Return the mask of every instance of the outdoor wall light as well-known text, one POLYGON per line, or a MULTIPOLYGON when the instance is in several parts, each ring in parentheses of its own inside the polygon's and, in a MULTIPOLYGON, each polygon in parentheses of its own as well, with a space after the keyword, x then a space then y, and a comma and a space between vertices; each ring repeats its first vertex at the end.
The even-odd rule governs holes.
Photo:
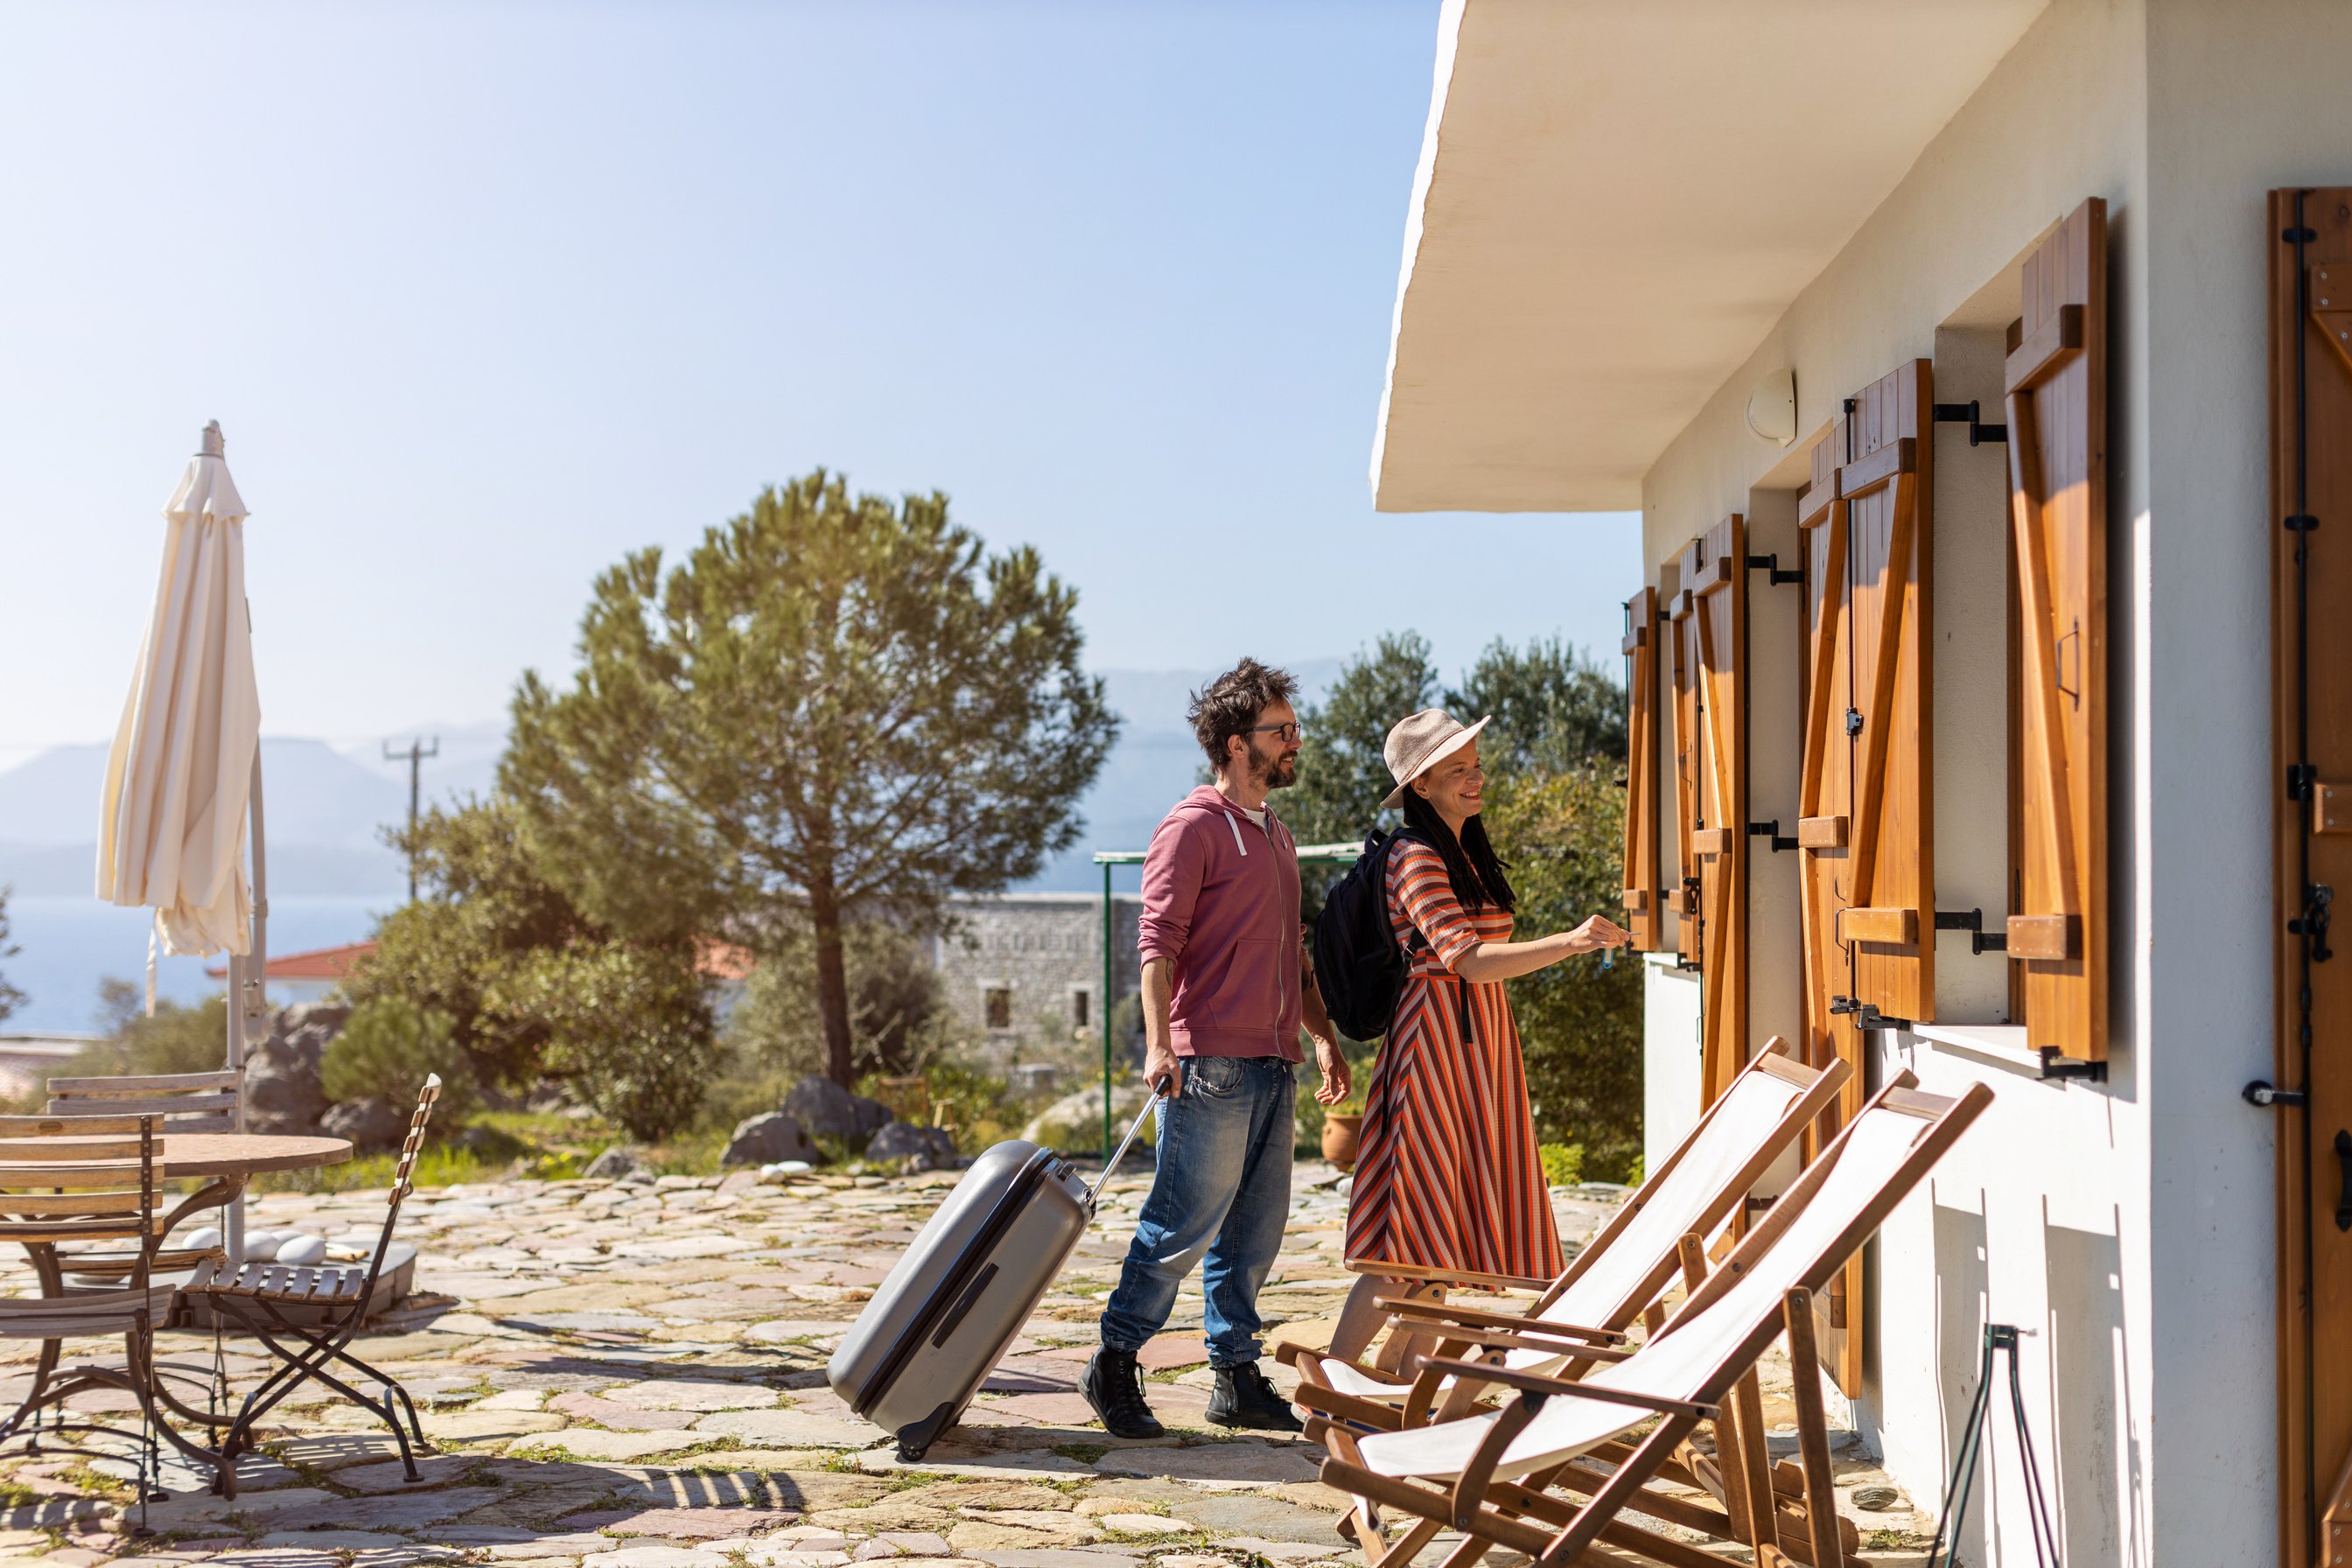
POLYGON ((1784 370, 1767 375, 1751 393, 1746 406, 1746 423, 1754 434, 1784 447, 1791 444, 1797 432, 1797 405, 1793 370, 1784 370))

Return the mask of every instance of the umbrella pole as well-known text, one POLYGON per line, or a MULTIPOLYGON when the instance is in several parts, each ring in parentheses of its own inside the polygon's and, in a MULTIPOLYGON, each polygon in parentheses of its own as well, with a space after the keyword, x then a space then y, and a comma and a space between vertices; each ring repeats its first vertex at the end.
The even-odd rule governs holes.
MULTIPOLYGON (((268 1019, 266 994, 268 905, 261 754, 257 743, 252 768, 250 790, 250 848, 252 863, 252 923, 248 954, 242 960, 230 957, 231 995, 228 1000, 226 1069, 240 1074, 236 1086, 235 1125, 238 1132, 246 1131, 246 1093, 242 1072, 250 1038, 247 1031, 250 1019, 268 1019)), ((242 1187, 224 1211, 225 1246, 232 1260, 245 1260, 245 1200, 242 1187)))

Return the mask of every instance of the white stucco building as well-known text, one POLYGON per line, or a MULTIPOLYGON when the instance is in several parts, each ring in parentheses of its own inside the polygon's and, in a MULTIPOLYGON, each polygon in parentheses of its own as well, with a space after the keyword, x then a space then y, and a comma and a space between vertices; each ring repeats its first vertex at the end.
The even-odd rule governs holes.
MULTIPOLYGON (((1989 1084, 1994 1107, 1880 1234, 1825 1322, 1839 1401, 1916 1499, 1939 1495, 1989 1321, 2022 1328, 2025 1396, 2067 1563, 2160 1568, 2342 1562, 2352 1536, 2352 1160, 2333 1141, 2352 1121, 2352 984, 2326 952, 2326 890, 2352 870, 2326 782, 2351 768, 2352 474, 2352 318, 2327 294, 2336 262, 2351 279, 2352 10, 2336 0, 1446 0, 1371 475, 1383 510, 1639 510, 1648 574, 1629 584, 1629 653, 1647 662, 1626 908, 1643 930, 1652 1161, 1698 1115, 1706 1090, 1773 1035, 1854 1061, 1869 1089, 1906 1068, 1936 1093, 1989 1084), (2250 1080, 2313 1093, 2312 1107, 2248 1101, 2250 1080)), ((1960 1560, 1976 1565, 2033 1562, 2004 1417, 1960 1560)))

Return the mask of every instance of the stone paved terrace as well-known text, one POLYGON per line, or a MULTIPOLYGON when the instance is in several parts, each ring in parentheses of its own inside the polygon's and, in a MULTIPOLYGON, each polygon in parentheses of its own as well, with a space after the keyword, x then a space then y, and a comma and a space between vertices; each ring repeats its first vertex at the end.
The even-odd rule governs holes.
MULTIPOLYGON (((420 1485, 405 1484, 390 1439, 360 1411, 333 1402, 287 1405, 228 1502, 209 1494, 206 1478, 173 1469, 170 1499, 151 1505, 152 1539, 131 1539, 121 1503, 127 1466, 45 1456, 0 1461, 18 1503, 0 1518, 0 1568, 37 1556, 51 1568, 94 1568, 117 1556, 264 1568, 390 1568, 432 1561, 562 1568, 817 1568, 900 1556, 933 1559, 919 1568, 1286 1568, 1357 1560, 1333 1531, 1336 1500, 1316 1479, 1321 1449, 1299 1440, 1239 1436, 1208 1426, 1197 1289, 1180 1298, 1175 1322, 1144 1354, 1169 1439, 1119 1444, 1096 1428, 1075 1385, 1149 1177, 1116 1182, 1091 1237, 959 1428, 912 1468, 826 1388, 823 1367, 849 1322, 954 1178, 818 1175, 764 1186, 748 1173, 720 1178, 508 1184, 419 1190, 403 1215, 403 1236, 423 1249, 417 1293, 357 1347, 417 1398, 433 1448, 420 1485)), ((1278 1333, 1321 1342, 1348 1283, 1339 1251, 1345 1200, 1328 1166, 1302 1163, 1289 1240, 1263 1300, 1278 1333)), ((382 1218, 381 1193, 256 1199, 252 1225, 371 1239, 382 1218)), ((1903 1502, 1856 1518, 1876 1563, 1916 1562, 1922 1520, 1903 1502)), ((1580 1242, 1611 1212, 1605 1197, 1557 1194, 1564 1237, 1580 1242)), ((1882 1476, 1850 1458, 1840 1464, 1841 1506, 1882 1476)), ((166 1357, 210 1364, 211 1337, 173 1334, 166 1357)), ((1768 1416, 1790 1449, 1785 1377, 1767 1384, 1768 1416)), ((32 1347, 0 1344, 15 1364, 8 1396, 20 1397, 32 1347)), ((263 1364, 228 1342, 231 1381, 248 1382, 263 1364)))

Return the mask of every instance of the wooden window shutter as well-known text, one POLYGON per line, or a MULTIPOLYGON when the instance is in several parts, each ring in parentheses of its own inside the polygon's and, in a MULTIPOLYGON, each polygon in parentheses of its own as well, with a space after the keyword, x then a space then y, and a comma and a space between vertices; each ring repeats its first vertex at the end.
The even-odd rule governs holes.
POLYGON ((1744 521, 1736 512, 1693 542, 1683 552, 1681 579, 1691 603, 1687 624, 1695 676, 1695 825, 1691 837, 1696 861, 1702 979, 1702 1106, 1710 1105, 1745 1065, 1748 1031, 1747 917, 1747 702, 1742 684, 1747 627, 1744 521))
POLYGON ((1656 732, 1658 647, 1657 594, 1646 586, 1627 604, 1623 650, 1628 658, 1629 710, 1622 881, 1625 922, 1633 950, 1646 952, 1657 949, 1663 921, 1658 853, 1658 737, 1656 732))
POLYGON ((1849 453, 1837 470, 1837 494, 1845 510, 1849 705, 1829 742, 1846 744, 1852 785, 1851 823, 1843 904, 1837 916, 1838 936, 1853 956, 1853 1004, 1896 1019, 1930 1020, 1935 1016, 1931 686, 1931 597, 1932 385, 1929 362, 1918 359, 1862 390, 1845 420, 1849 453))
POLYGON ((2029 1045, 2088 1061, 2105 1058, 2107 994, 2105 704, 2105 204, 2095 197, 2084 202, 2023 265, 2021 318, 2011 328, 2006 374, 2014 584, 2019 617, 2016 909, 2007 921, 2007 956, 2022 964, 2022 1012, 2029 1045))
MULTIPOLYGON (((1847 563, 1847 506, 1837 495, 1838 465, 1847 447, 1846 423, 1842 417, 1812 451, 1811 481, 1797 501, 1804 574, 1804 736, 1801 759, 1799 845, 1801 952, 1805 1058, 1813 1066, 1842 1058, 1853 1069, 1836 1101, 1807 1141, 1808 1160, 1861 1109, 1866 1087, 1862 1037, 1846 1014, 1853 987, 1851 956, 1838 940, 1837 922, 1843 909, 1852 813, 1850 750, 1844 743, 1844 715, 1851 685, 1846 623, 1852 586, 1847 563)), ((1815 1299, 1820 1355, 1834 1382, 1850 1395, 1861 1392, 1863 1342, 1855 1304, 1863 1299, 1860 1258, 1837 1273, 1815 1299)))
POLYGON ((2352 1554, 2352 1233, 2342 1223, 2347 1163, 2338 1142, 2352 1125, 2352 953, 2332 922, 2330 902, 2352 888, 2352 663, 2340 651, 2352 614, 2352 187, 2273 191, 2268 205, 2270 404, 2273 435, 2269 542, 2273 557, 2273 796, 2274 1084, 2309 1096, 2305 1106, 2276 1105, 2279 1396, 2284 1560, 2300 1565, 2352 1554))
MULTIPOLYGON (((1854 1071, 1815 1139, 1829 1137, 1859 1110, 1867 1079, 1860 1024, 1874 1016, 1913 1021, 1934 1018, 1934 910, 1929 590, 1932 389, 1929 362, 1913 361, 1846 401, 1845 412, 1813 452, 1811 482, 1797 502, 1805 570, 1805 724, 1800 783, 1800 896, 1804 1023, 1808 1060, 1844 1059, 1854 1071)), ((1862 1386, 1861 1263, 1857 1257, 1817 1299, 1824 1363, 1849 1394, 1862 1386)))
POLYGON ((1675 812, 1673 839, 1675 854, 1665 889, 1664 907, 1677 917, 1675 939, 1670 951, 1695 955, 1697 946, 1694 927, 1696 911, 1697 866, 1693 839, 1697 805, 1697 693, 1698 668, 1693 595, 1686 584, 1662 601, 1664 636, 1662 652, 1671 676, 1670 740, 1674 771, 1673 785, 1675 812))

